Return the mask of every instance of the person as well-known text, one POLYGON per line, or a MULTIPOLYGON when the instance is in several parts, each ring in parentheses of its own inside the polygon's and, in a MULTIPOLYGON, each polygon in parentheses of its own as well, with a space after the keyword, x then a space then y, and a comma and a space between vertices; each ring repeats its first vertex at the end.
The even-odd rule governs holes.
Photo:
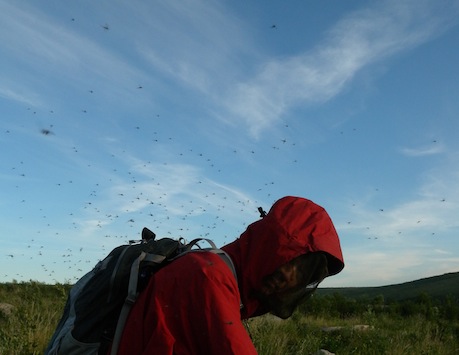
POLYGON ((169 355, 192 354, 257 354, 256 349, 242 321, 246 319, 270 313, 284 319, 289 317, 298 305, 309 297, 324 278, 338 273, 344 268, 344 263, 339 238, 330 217, 324 209, 310 200, 301 197, 287 196, 275 202, 267 214, 261 219, 248 226, 238 239, 222 247, 234 264, 236 276, 222 258, 214 253, 202 251, 187 253, 153 275, 146 288, 139 296, 130 313, 120 341, 118 354, 154 354, 169 355))

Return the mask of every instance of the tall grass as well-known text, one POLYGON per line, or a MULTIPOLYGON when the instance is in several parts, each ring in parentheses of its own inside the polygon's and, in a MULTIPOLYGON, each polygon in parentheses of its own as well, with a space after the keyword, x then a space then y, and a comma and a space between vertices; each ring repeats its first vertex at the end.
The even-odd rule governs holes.
POLYGON ((0 302, 10 304, 14 307, 10 315, 0 312, 0 354, 5 355, 34 354, 43 354, 47 344, 61 315, 63 307, 65 303, 69 289, 69 285, 55 285, 51 286, 33 282, 19 284, 15 283, 0 285, 0 302))
MULTIPOLYGON (((303 309, 298 311, 287 321, 268 315, 249 320, 246 326, 260 355, 314 354, 321 348, 340 355, 351 354, 379 355, 384 354, 417 354, 442 355, 459 354, 459 321, 457 317, 445 319, 440 312, 402 316, 396 313, 375 312, 370 309, 347 316, 339 315, 331 309, 327 312, 315 314, 309 314, 303 309), (354 325, 368 325, 367 330, 355 330, 354 325), (324 327, 342 327, 332 331, 324 331, 324 327)), ((33 282, 23 283, 0 284, 0 303, 9 303, 15 307, 9 316, 0 312, 0 355, 19 355, 42 354, 60 318, 70 285, 45 285, 33 282)))
POLYGON ((254 343, 260 354, 266 355, 289 354, 314 354, 321 348, 337 354, 359 354, 363 355, 400 354, 424 354, 434 355, 459 354, 459 324, 438 320, 429 320, 420 315, 402 318, 385 315, 361 316, 346 319, 317 317, 304 315, 297 312, 292 318, 284 321, 268 316, 260 317, 249 321, 248 327, 254 343), (355 325, 368 325, 369 327, 363 330, 355 325), (341 327, 333 331, 323 330, 331 327, 341 327))

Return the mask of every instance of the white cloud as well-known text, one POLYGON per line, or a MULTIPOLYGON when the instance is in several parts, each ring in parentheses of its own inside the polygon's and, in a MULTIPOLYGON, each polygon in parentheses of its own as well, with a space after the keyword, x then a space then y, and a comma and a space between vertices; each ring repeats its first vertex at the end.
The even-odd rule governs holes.
POLYGON ((446 255, 450 255, 453 254, 449 251, 440 249, 434 249, 433 251, 438 254, 446 255))
MULTIPOLYGON (((132 227, 141 224, 152 225, 154 229, 163 234, 177 234, 177 230, 181 228, 186 231, 187 236, 193 235, 197 236, 205 233, 207 228, 217 222, 220 229, 212 231, 221 244, 224 235, 235 237, 239 236, 237 232, 247 224, 252 222, 258 217, 256 204, 251 196, 232 186, 223 184, 206 177, 201 169, 194 165, 175 162, 172 157, 167 158, 167 151, 162 156, 168 163, 160 163, 148 162, 127 154, 121 157, 122 165, 126 165, 126 170, 130 172, 127 178, 122 178, 116 173, 105 172, 106 181, 112 181, 92 202, 85 210, 86 221, 79 222, 85 226, 85 234, 92 232, 102 235, 132 235, 132 227)), ((157 150, 153 155, 160 155, 157 150)))
POLYGON ((457 244, 459 225, 457 214, 459 203, 459 172, 457 168, 457 159, 453 154, 447 162, 440 163, 434 168, 424 173, 422 184, 414 190, 416 194, 411 199, 380 210, 374 207, 376 196, 365 196, 348 211, 347 217, 352 223, 341 222, 337 227, 340 232, 346 265, 343 274, 331 279, 329 284, 347 286, 357 285, 364 286, 378 286, 402 282, 458 271, 457 244))
POLYGON ((343 225, 339 229, 344 231, 348 234, 358 233, 366 238, 374 238, 390 240, 394 243, 408 243, 417 241, 421 238, 436 235, 450 234, 454 229, 458 227, 458 223, 456 214, 458 201, 446 203, 439 199, 429 199, 420 197, 419 199, 405 202, 391 208, 386 208, 383 212, 369 206, 354 209, 353 216, 348 216, 353 222, 348 225, 343 225))
POLYGON ((445 146, 442 144, 435 144, 433 145, 415 148, 403 148, 402 147, 401 152, 405 155, 413 157, 427 156, 432 155, 443 153, 446 151, 445 146))
MULTIPOLYGON (((0 87, 0 97, 9 100, 15 101, 24 104, 28 106, 37 107, 42 106, 42 102, 38 94, 25 87, 15 88, 13 90, 11 83, 7 85, 3 81, 2 86, 4 87, 0 87)), ((16 86, 18 85, 13 85, 16 86)))
POLYGON ((276 122, 290 107, 300 104, 316 103, 329 100, 341 92, 347 83, 364 67, 388 56, 421 44, 442 32, 455 21, 454 17, 458 12, 456 3, 449 4, 443 8, 432 1, 388 1, 363 10, 357 11, 344 18, 331 29, 323 43, 310 51, 290 58, 272 60, 265 64, 254 78, 236 86, 226 102, 227 109, 233 114, 227 121, 241 121, 248 126, 251 133, 256 136, 263 130, 276 122))
MULTIPOLYGON (((412 248, 402 248, 392 247, 377 251, 362 247, 349 248, 345 250, 345 261, 346 265, 341 273, 326 280, 321 287, 373 287, 401 283, 416 280, 422 278, 440 275, 446 273, 458 271, 459 257, 448 257, 442 253, 431 253, 431 249, 427 247, 418 248, 420 247, 413 246, 412 248)), ((382 249, 379 246, 374 248, 382 249)))
POLYGON ((363 250, 359 248, 355 250, 350 249, 346 250, 346 257, 345 259, 346 265, 340 276, 334 277, 333 283, 345 285, 348 287, 357 286, 380 286, 387 284, 408 281, 412 281, 408 278, 412 275, 412 269, 421 266, 424 261, 421 254, 416 250, 406 251, 408 250, 386 250, 383 252, 379 251, 363 250))
POLYGON ((157 6, 153 9, 149 7, 143 8, 143 13, 138 13, 138 18, 142 19, 143 32, 137 35, 136 50, 153 68, 183 86, 195 90, 217 101, 222 86, 230 85, 239 69, 235 63, 239 63, 252 50, 249 44, 250 39, 244 32, 244 23, 218 2, 206 2, 195 0, 178 2, 170 1, 157 6), (151 13, 155 13, 155 21, 151 21, 151 13), (175 23, 171 28, 170 23, 175 23), (157 34, 152 37, 151 33, 157 34))
POLYGON ((138 98, 137 85, 145 80, 146 75, 137 67, 128 63, 123 54, 115 52, 115 48, 110 49, 95 36, 88 36, 81 32, 77 33, 70 27, 64 26, 37 8, 2 3, 3 10, 0 15, 0 40, 2 44, 0 54, 7 60, 14 61, 15 65, 6 67, 14 67, 16 71, 0 71, 6 81, 15 84, 1 89, 0 94, 9 99, 32 104, 38 101, 38 99, 51 101, 50 97, 57 96, 49 92, 63 84, 68 95, 71 89, 84 87, 86 92, 90 89, 97 91, 99 95, 111 98, 122 98, 121 102, 128 103, 138 98))

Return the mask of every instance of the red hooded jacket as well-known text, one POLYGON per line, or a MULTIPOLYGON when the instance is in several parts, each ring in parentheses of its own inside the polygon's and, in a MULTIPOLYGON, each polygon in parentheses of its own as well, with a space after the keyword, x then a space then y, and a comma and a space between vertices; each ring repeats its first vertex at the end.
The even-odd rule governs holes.
POLYGON ((158 354, 165 355, 194 354, 198 355, 207 354, 257 354, 255 348, 243 325, 241 320, 263 314, 269 311, 263 308, 254 296, 254 290, 260 289, 262 279, 290 260, 305 253, 320 251, 325 252, 328 258, 329 275, 335 274, 343 270, 344 264, 338 236, 330 218, 323 208, 306 199, 297 197, 284 197, 276 202, 264 218, 250 225, 240 238, 222 248, 231 258, 235 266, 238 282, 230 269, 220 257, 212 253, 199 251, 186 254, 153 275, 147 287, 133 307, 126 324, 119 348, 119 354, 158 354), (240 300, 244 306, 240 310, 240 300))

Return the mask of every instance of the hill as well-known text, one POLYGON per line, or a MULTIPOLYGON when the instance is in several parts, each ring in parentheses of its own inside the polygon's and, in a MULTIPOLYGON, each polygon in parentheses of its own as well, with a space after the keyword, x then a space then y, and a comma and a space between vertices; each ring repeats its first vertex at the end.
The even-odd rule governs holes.
MULTIPOLYGON (((424 293, 429 295, 435 299, 443 299, 450 295, 455 299, 459 300, 459 272, 454 272, 403 283, 385 286, 373 287, 353 287, 331 288, 318 288, 316 294, 320 296, 325 296, 337 293, 345 297, 355 299, 372 299, 378 296, 382 295, 386 301, 398 301, 414 299, 424 293)), ((54 285, 44 284, 34 281, 29 282, 11 283, 0 283, 0 300, 6 301, 13 295, 19 293, 11 291, 21 289, 28 290, 32 288, 34 292, 49 296, 56 293, 60 294, 65 298, 72 285, 68 284, 58 284, 54 285)))
POLYGON ((382 294, 385 300, 390 301, 397 301, 413 299, 423 293, 427 294, 436 299, 442 299, 448 296, 452 296, 459 300, 459 272, 455 272, 421 279, 404 283, 377 287, 356 287, 334 288, 322 288, 317 290, 317 295, 326 295, 338 293, 346 297, 357 299, 366 298, 373 298, 382 294))

